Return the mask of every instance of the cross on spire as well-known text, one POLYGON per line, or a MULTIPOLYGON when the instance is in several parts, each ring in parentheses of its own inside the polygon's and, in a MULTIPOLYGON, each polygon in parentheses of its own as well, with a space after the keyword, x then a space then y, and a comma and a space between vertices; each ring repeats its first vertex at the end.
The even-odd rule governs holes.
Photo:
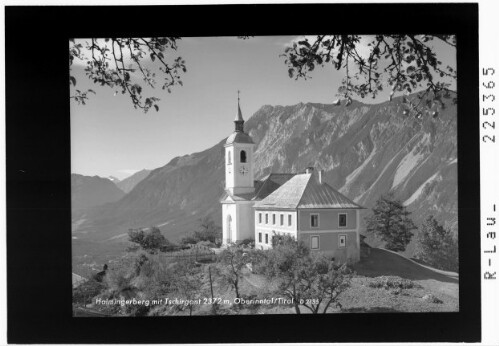
POLYGON ((238 102, 238 112, 235 119, 235 128, 237 132, 243 132, 244 121, 240 107, 240 90, 237 90, 238 102))

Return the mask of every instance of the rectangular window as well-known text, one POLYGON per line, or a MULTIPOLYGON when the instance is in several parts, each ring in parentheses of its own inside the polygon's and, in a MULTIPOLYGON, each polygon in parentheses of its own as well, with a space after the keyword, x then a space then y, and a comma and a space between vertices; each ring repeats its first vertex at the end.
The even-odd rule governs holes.
POLYGON ((269 238, 267 233, 266 235, 265 233, 265 244, 268 244, 268 238, 269 238))
POLYGON ((262 213, 259 213, 259 222, 261 225, 262 221, 262 213))
POLYGON ((310 225, 311 227, 315 228, 319 227, 319 214, 311 214, 310 225))
POLYGON ((258 239, 259 243, 262 243, 262 234, 260 231, 258 234, 258 239))
POLYGON ((311 249, 319 249, 319 236, 312 236, 311 239, 311 249))
POLYGON ((274 213, 272 216, 272 224, 275 225, 276 223, 276 216, 274 213))
POLYGON ((343 235, 339 235, 338 247, 341 248, 346 247, 346 239, 347 235, 341 234, 343 235))
POLYGON ((288 215, 288 226, 291 226, 292 224, 292 215, 288 215))
POLYGON ((347 214, 339 214, 339 227, 346 227, 347 225, 347 214))
POLYGON ((283 226, 284 224, 284 216, 282 213, 280 216, 280 225, 283 226))
POLYGON ((265 222, 267 225, 269 220, 268 219, 268 213, 266 213, 265 216, 265 222))

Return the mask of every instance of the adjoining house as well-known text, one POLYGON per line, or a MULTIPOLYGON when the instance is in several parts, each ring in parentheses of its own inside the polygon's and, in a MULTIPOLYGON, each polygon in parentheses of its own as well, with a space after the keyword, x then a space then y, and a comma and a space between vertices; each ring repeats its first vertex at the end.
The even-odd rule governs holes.
POLYGON ((225 146, 225 193, 221 200, 223 219, 223 244, 228 244, 250 238, 254 239, 256 248, 267 249, 272 248, 272 237, 278 235, 289 235, 304 242, 312 250, 326 253, 339 262, 358 262, 360 257, 359 211, 364 208, 347 198, 324 181, 322 171, 315 171, 311 166, 303 173, 273 173, 258 181, 254 181, 253 153, 254 143, 250 136, 243 131, 244 123, 238 97, 238 113, 235 120, 235 131, 227 140, 225 146))

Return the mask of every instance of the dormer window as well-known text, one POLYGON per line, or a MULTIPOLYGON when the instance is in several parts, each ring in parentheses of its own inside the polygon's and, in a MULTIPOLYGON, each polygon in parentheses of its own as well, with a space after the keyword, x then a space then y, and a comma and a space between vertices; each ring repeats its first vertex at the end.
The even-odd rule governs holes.
POLYGON ((243 149, 240 153, 240 162, 242 163, 246 163, 247 161, 247 156, 245 151, 243 149))

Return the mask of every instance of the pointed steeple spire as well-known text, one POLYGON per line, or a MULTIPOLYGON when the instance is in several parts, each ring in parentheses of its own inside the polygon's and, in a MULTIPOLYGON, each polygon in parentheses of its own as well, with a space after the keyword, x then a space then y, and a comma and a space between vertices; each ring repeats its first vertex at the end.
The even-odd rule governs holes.
POLYGON ((244 119, 243 119, 241 110, 240 105, 240 98, 239 96, 240 92, 238 89, 238 112, 234 121, 235 125, 235 131, 238 132, 244 132, 244 119))

